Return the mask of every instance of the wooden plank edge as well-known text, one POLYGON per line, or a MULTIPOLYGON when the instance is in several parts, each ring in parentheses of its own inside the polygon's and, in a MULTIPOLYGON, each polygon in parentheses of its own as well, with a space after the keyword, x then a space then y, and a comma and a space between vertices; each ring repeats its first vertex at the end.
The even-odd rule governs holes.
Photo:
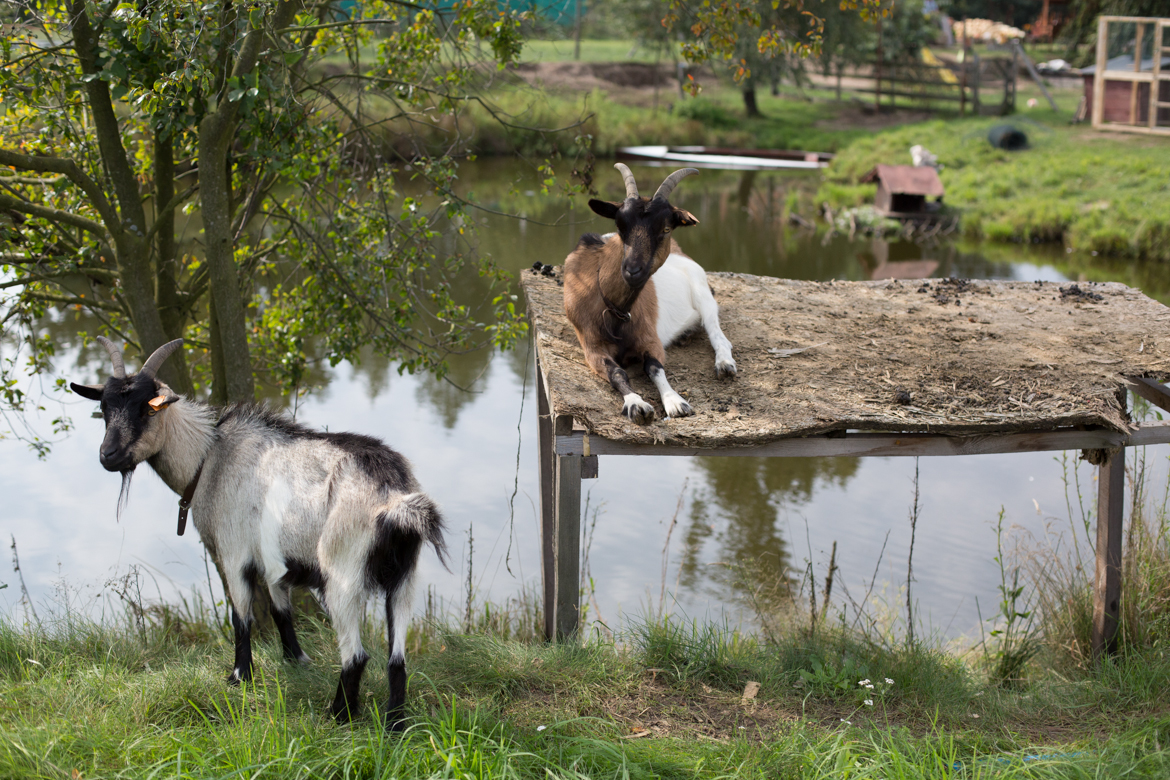
MULTIPOLYGON (((594 434, 589 436, 590 455, 718 456, 769 457, 828 457, 952 456, 1128 447, 1170 443, 1170 422, 1146 423, 1128 436, 1111 430, 1068 430, 965 436, 951 436, 922 433, 849 433, 844 436, 815 436, 779 440, 760 445, 711 449, 671 445, 633 444, 610 441, 594 434)), ((556 455, 582 455, 584 451, 584 433, 575 432, 555 438, 556 455)))
POLYGON ((1170 413, 1170 388, 1152 379, 1141 377, 1126 377, 1129 389, 1134 393, 1148 401, 1152 404, 1170 413))

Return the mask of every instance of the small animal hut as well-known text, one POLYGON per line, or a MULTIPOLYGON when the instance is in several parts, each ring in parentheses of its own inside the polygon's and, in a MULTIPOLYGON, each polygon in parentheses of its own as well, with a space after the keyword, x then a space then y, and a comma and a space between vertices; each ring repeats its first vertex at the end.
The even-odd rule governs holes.
MULTIPOLYGON (((1126 388, 1169 410, 1170 390, 1159 383, 1170 377, 1170 309, 1123 284, 1069 284, 947 280, 860 282, 804 282, 728 273, 707 274, 740 372, 732 381, 715 379, 709 342, 698 337, 668 350, 667 370, 675 388, 686 395, 695 416, 636 425, 620 414, 621 404, 608 383, 590 373, 563 309, 563 291, 556 278, 526 272, 522 279, 536 350, 545 632, 550 638, 573 636, 578 629, 581 479, 598 475, 598 455, 733 456, 884 456, 957 455, 1081 449, 1098 467, 1098 557, 1094 647, 1107 652, 1115 635, 1119 612, 1125 447, 1170 442, 1170 422, 1135 423, 1127 411, 1126 388)), ((631 370, 631 385, 650 402, 659 396, 640 371, 631 370)))
POLYGON ((883 216, 895 218, 923 219, 932 216, 940 207, 945 190, 934 167, 923 166, 891 165, 879 164, 860 180, 864 183, 877 183, 874 206, 883 216), (935 198, 929 203, 926 198, 935 198))
POLYGON ((1098 20, 1098 40, 1095 65, 1081 70, 1085 83, 1085 110, 1094 128, 1142 133, 1170 135, 1170 18, 1157 18, 1102 16, 1098 20))

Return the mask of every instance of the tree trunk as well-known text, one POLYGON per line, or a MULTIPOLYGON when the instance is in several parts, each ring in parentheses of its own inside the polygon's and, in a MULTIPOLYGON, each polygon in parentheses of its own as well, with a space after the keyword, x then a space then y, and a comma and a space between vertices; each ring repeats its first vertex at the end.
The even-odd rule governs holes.
MULTIPOLYGON (((174 234, 174 211, 164 209, 174 196, 174 172, 172 140, 168 137, 164 139, 156 132, 154 142, 155 165, 156 275, 156 301, 165 335, 169 339, 182 338, 186 321, 179 295, 175 265, 177 261, 174 234)), ((185 351, 179 350, 163 365, 171 370, 162 377, 177 393, 193 397, 194 388, 189 375, 185 351)))
POLYGON ((231 184, 227 175, 226 165, 234 128, 234 111, 210 114, 201 121, 198 144, 199 156, 201 213, 204 225, 205 251, 208 264, 211 301, 218 327, 218 352, 224 368, 223 398, 229 402, 254 401, 254 384, 250 360, 244 299, 234 255, 234 242, 231 230, 231 184))
MULTIPOLYGON (((128 160, 117 116, 113 108, 107 82, 99 78, 97 35, 89 21, 84 2, 74 2, 70 6, 73 46, 83 73, 91 78, 83 83, 92 116, 102 162, 112 184, 117 204, 117 224, 106 225, 114 242, 123 294, 128 306, 131 320, 145 357, 168 340, 155 300, 155 286, 150 264, 150 244, 146 239, 146 219, 136 176, 128 160)), ((168 360, 159 373, 165 382, 183 386, 185 380, 175 367, 177 363, 168 360)))
POLYGON ((742 89, 743 100, 746 114, 748 118, 758 118, 763 116, 758 108, 754 78, 750 78, 744 82, 742 89))

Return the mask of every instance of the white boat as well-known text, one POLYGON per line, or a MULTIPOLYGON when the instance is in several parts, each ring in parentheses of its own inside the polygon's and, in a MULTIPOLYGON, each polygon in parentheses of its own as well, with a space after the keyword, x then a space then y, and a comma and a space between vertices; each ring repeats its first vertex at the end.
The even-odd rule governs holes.
POLYGON ((834 155, 826 153, 778 150, 729 149, 708 147, 677 147, 650 145, 618 148, 617 159, 662 166, 684 165, 702 168, 737 170, 813 169, 825 168, 834 155))

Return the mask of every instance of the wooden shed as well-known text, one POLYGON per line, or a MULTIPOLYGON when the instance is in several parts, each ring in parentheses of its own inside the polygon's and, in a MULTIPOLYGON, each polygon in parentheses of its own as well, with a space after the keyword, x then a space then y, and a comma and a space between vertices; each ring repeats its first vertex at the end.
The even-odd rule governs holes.
MULTIPOLYGON (((1111 73, 1105 80, 1103 91, 1103 108, 1100 120, 1105 123, 1117 123, 1149 127, 1150 83, 1115 80, 1111 73)), ((1128 73, 1149 73, 1153 71, 1153 57, 1144 58, 1139 68, 1134 69, 1134 56, 1126 54, 1107 60, 1106 71, 1118 71, 1128 73)), ((1080 69, 1084 82, 1085 112, 1092 117, 1097 70, 1095 65, 1080 69)), ((1170 81, 1160 81, 1158 103, 1170 103, 1170 81)), ((1170 124, 1170 110, 1160 106, 1157 125, 1170 124)), ((1163 56, 1161 69, 1170 70, 1170 56, 1163 56)))
POLYGON ((878 183, 874 205, 884 216, 898 218, 920 218, 928 216, 936 210, 944 195, 944 188, 935 168, 900 165, 889 165, 879 164, 860 180, 864 183, 878 183), (928 203, 927 198, 935 198, 934 202, 928 203))
POLYGON ((1098 41, 1095 66, 1084 68, 1086 112, 1095 128, 1141 133, 1170 135, 1170 18, 1153 18, 1110 16, 1098 17, 1098 41))

